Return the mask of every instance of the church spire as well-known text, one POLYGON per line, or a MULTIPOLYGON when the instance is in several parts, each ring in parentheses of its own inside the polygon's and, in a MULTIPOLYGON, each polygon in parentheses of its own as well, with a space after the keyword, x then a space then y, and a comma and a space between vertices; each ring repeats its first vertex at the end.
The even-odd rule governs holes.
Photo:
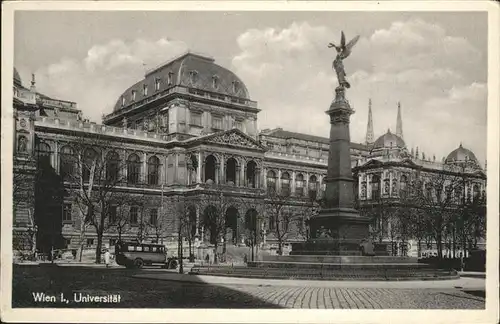
POLYGON ((366 137, 366 143, 368 144, 372 144, 374 141, 373 122, 372 115, 372 101, 370 97, 369 101, 368 105, 369 105, 368 119, 366 137))
POLYGON ((403 130, 401 112, 401 104, 402 103, 398 102, 397 120, 396 133, 396 135, 403 139, 403 130))

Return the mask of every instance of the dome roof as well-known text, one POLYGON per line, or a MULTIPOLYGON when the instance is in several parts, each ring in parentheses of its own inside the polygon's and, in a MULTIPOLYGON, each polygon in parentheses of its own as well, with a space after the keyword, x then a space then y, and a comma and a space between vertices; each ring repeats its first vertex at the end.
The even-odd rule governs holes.
POLYGON ((400 137, 388 130, 385 134, 381 136, 375 141, 373 145, 373 149, 386 148, 402 148, 406 147, 404 140, 400 137))
POLYGON ((16 68, 14 68, 14 74, 13 78, 14 80, 14 84, 18 86, 22 86, 22 81, 20 76, 16 68))
POLYGON ((114 107, 114 111, 120 110, 123 106, 123 99, 125 107, 132 102, 133 91, 135 91, 136 101, 142 100, 155 95, 157 91, 161 91, 174 86, 184 86, 210 92, 222 94, 249 100, 249 93, 244 83, 231 71, 214 63, 214 59, 200 55, 188 52, 146 73, 145 78, 128 88, 118 99, 114 107), (156 90, 157 84, 159 82, 159 90, 156 90), (143 91, 147 87, 147 94, 143 91))
POLYGON ((456 149, 449 153, 449 154, 445 160, 446 165, 447 164, 454 163, 467 162, 471 162, 477 165, 479 165, 479 163, 474 153, 468 149, 464 148, 461 143, 460 146, 456 149))

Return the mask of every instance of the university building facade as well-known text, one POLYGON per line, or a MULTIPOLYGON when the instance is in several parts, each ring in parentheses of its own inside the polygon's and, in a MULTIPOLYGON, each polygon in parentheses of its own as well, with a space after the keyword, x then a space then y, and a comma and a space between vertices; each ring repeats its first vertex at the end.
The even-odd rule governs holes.
MULTIPOLYGON (((118 238, 133 239, 139 236, 144 240, 172 242, 176 240, 175 220, 170 219, 158 234, 158 224, 173 216, 168 211, 176 201, 184 200, 192 227, 192 233, 197 242, 212 242, 215 238, 206 221, 217 202, 213 197, 226 197, 223 210, 227 231, 226 241, 235 244, 244 244, 248 228, 258 228, 264 242, 274 244, 272 225, 263 207, 271 191, 288 197, 290 212, 314 204, 314 199, 321 198, 327 168, 329 139, 321 137, 287 131, 280 128, 259 131, 257 121, 259 110, 257 103, 251 99, 245 84, 231 71, 216 64, 212 58, 192 53, 186 53, 146 73, 144 78, 124 91, 115 104, 113 112, 104 117, 101 125, 85 119, 75 103, 51 98, 37 92, 34 78, 30 88, 24 87, 18 73, 14 72, 14 239, 21 250, 26 235, 36 238, 38 249, 46 251, 51 248, 75 248, 82 242, 82 211, 71 194, 76 184, 70 181, 72 174, 80 174, 82 190, 96 180, 96 165, 85 170, 85 160, 103 160, 103 177, 117 179, 112 191, 129 198, 109 210, 109 224, 105 224, 104 243, 112 245, 118 238), (112 225, 123 214, 127 221, 123 228, 112 225)), ((357 184, 358 208, 368 210, 385 198, 398 201, 401 191, 414 174, 451 172, 467 176, 465 195, 485 195, 486 175, 473 153, 461 146, 452 152, 442 162, 427 158, 407 149, 403 139, 400 106, 398 110, 398 126, 395 134, 388 132, 374 140, 370 102, 366 143, 351 143, 351 161, 357 184)), ((304 240, 307 236, 303 230, 306 216, 297 215, 299 221, 293 223, 288 241, 304 240)), ((95 248, 96 240, 95 229, 87 228, 84 245, 95 248)), ((387 239, 388 232, 381 235, 387 239)))

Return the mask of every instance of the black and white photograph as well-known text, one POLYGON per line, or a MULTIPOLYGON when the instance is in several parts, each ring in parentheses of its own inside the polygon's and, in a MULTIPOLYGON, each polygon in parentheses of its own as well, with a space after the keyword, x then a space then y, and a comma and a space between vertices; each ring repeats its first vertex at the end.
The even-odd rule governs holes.
MULTIPOLYGON (((215 3, 170 4, 120 4, 100 9, 97 3, 61 4, 60 9, 47 0, 46 5, 4 3, 11 25, 1 33, 13 39, 2 43, 2 53, 9 52, 10 61, 2 58, 2 284, 2 320, 20 319, 30 312, 41 312, 36 321, 61 321, 64 310, 77 309, 68 322, 85 319, 85 314, 99 314, 98 321, 146 321, 152 313, 163 321, 203 321, 246 322, 261 314, 283 314, 260 319, 265 322, 344 322, 361 316, 359 322, 385 321, 383 313, 370 317, 368 310, 403 311, 448 310, 455 320, 441 319, 443 323, 470 322, 469 310, 481 324, 498 322, 498 159, 498 87, 498 44, 498 4, 482 1, 437 9, 405 9, 400 2, 382 2, 380 9, 365 3, 367 10, 328 3, 283 4, 283 8, 264 2, 244 5, 215 3), (169 310, 186 311, 183 318, 168 318, 169 310), (337 318, 338 309, 354 311, 337 318), (228 310, 214 317, 205 312, 228 310), (314 317, 312 310, 331 311, 314 317), (311 310, 300 315, 290 310, 311 310)), ((439 315, 427 315, 427 322, 439 321, 439 315)))

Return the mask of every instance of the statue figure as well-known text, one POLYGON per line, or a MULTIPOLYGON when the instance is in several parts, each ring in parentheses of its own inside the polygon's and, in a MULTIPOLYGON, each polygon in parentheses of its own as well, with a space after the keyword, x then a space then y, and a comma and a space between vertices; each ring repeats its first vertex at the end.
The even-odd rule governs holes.
POLYGON ((22 136, 19 136, 18 145, 18 152, 26 152, 27 150, 27 148, 26 137, 22 136))
POLYGON ((340 46, 337 46, 333 43, 329 43, 328 48, 334 47, 337 51, 337 55, 332 65, 333 69, 335 69, 339 83, 339 86, 343 88, 350 88, 350 84, 346 79, 346 74, 344 69, 343 60, 347 58, 350 54, 353 47, 359 39, 359 35, 355 37, 350 41, 346 45, 345 40, 345 36, 343 30, 341 33, 341 39, 340 46))

